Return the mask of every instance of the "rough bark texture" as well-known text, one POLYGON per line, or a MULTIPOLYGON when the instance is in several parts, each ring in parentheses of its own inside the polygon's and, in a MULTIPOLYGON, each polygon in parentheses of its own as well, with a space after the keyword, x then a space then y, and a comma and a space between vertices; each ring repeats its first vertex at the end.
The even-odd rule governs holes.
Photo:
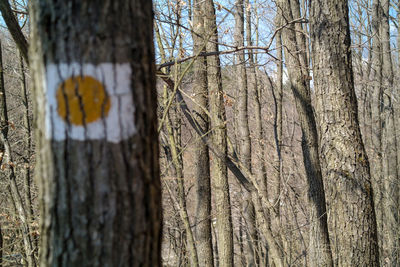
MULTIPOLYGON (((206 0, 204 3, 204 23, 206 36, 210 39, 206 46, 207 52, 216 52, 216 55, 207 57, 207 64, 208 86, 210 102, 211 123, 212 135, 212 141, 222 153, 227 154, 227 140, 225 108, 224 104, 220 60, 218 55, 218 31, 216 22, 215 11, 213 0, 206 0)), ((212 162, 213 188, 215 203, 215 207, 219 264, 222 267, 229 267, 233 266, 234 255, 233 248, 233 234, 231 212, 230 198, 227 168, 223 160, 219 158, 214 158, 212 162)))
POLYGON ((357 103, 354 88, 354 83, 351 58, 348 4, 346 0, 334 0, 330 1, 312 0, 311 5, 310 19, 313 63, 314 85, 316 96, 315 110, 319 133, 321 161, 326 196, 329 232, 334 264, 336 266, 378 266, 379 262, 376 225, 369 164, 362 141, 358 122, 357 103))
POLYGON ((37 135, 38 161, 36 177, 40 191, 41 231, 40 266, 160 266, 161 206, 160 196, 161 192, 159 176, 157 127, 153 40, 152 35, 152 1, 145 0, 89 1, 44 1, 36 0, 31 2, 32 38, 30 55, 36 92, 37 126, 39 130, 37 135), (134 120, 136 131, 130 138, 114 143, 103 140, 88 140, 80 141, 67 137, 63 142, 47 138, 44 131, 46 114, 45 71, 48 64, 71 63, 129 63, 131 70, 131 85, 132 100, 135 107, 134 120))
POLYGON ((298 0, 280 0, 279 4, 284 20, 283 25, 289 24, 282 30, 282 38, 285 49, 285 57, 291 86, 296 104, 296 108, 299 118, 302 131, 302 147, 304 164, 309 187, 310 213, 311 228, 310 233, 309 262, 311 266, 333 266, 328 230, 324 189, 319 158, 317 129, 311 102, 308 63, 306 51, 306 43, 301 24, 298 23, 294 24, 289 22, 300 18, 300 6, 298 0))
MULTIPOLYGON (((197 138, 195 155, 194 159, 196 163, 195 168, 196 192, 197 196, 196 201, 196 218, 197 222, 196 229, 196 243, 199 261, 199 266, 213 266, 213 260, 212 242, 211 229, 211 191, 210 172, 209 153, 207 145, 199 138, 197 138)), ((193 64, 194 75, 193 86, 193 91, 195 103, 195 114, 200 127, 206 131, 209 129, 209 120, 205 110, 208 108, 207 68, 207 62, 205 57, 198 57, 193 64)), ((203 1, 194 0, 193 5, 193 29, 195 33, 193 35, 194 53, 198 54, 205 51, 206 41, 207 36, 204 29, 203 1)))

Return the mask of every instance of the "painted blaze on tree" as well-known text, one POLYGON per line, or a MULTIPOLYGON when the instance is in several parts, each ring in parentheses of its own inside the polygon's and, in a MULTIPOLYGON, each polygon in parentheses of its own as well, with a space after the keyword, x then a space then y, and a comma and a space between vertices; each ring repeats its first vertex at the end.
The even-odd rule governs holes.
POLYGON ((152 34, 152 2, 145 0, 60 1, 56 0, 46 1, 36 0, 31 2, 32 25, 31 62, 36 91, 36 105, 38 133, 38 159, 37 176, 41 199, 41 247, 40 266, 160 266, 161 205, 158 154, 154 58, 152 34))
POLYGON ((52 138, 58 140, 65 140, 67 135, 72 139, 82 140, 89 139, 96 140, 103 139, 115 143, 130 137, 135 133, 134 116, 135 110, 132 97, 131 86, 131 66, 127 63, 122 64, 102 63, 98 65, 73 63, 69 64, 62 63, 60 64, 49 64, 46 68, 47 96, 47 103, 46 134, 48 138, 52 138))
POLYGON ((100 119, 104 116, 107 116, 110 108, 110 99, 108 96, 102 83, 96 79, 90 76, 73 76, 62 82, 62 84, 58 87, 56 92, 57 104, 57 113, 65 122, 69 122, 75 125, 82 125, 96 121, 100 119))

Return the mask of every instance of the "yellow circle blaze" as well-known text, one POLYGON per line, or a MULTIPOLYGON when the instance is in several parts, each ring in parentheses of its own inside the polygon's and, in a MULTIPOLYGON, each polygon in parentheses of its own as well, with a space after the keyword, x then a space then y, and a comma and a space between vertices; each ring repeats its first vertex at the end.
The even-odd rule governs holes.
POLYGON ((58 107, 57 111, 60 117, 69 122, 75 125, 82 125, 90 123, 107 116, 111 105, 109 96, 108 96, 102 83, 90 76, 77 76, 66 79, 58 88, 56 95, 58 107))

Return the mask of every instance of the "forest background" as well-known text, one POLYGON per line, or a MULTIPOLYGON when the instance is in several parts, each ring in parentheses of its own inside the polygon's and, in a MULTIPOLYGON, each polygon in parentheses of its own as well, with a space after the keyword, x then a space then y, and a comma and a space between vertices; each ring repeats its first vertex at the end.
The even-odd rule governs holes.
MULTIPOLYGON (((343 68, 336 81, 334 66, 321 74, 311 71, 321 63, 312 61, 322 58, 313 42, 320 37, 312 27, 319 23, 320 13, 306 0, 275 1, 231 0, 159 0, 153 1, 155 60, 157 71, 158 124, 160 152, 163 221, 162 258, 164 266, 350 266, 357 264, 396 266, 400 263, 399 190, 400 158, 399 116, 400 38, 400 2, 385 0, 348 0, 351 39, 351 69, 343 68), (348 79, 354 79, 354 88, 345 86, 349 91, 333 91, 329 85, 345 83, 348 79), (338 94, 345 94, 349 115, 337 101, 329 102, 338 94), (314 81, 322 75, 326 76, 324 85, 314 81), (357 139, 360 130, 362 139, 357 139)), ((9 33, 14 31, 6 22, 14 15, 28 41, 30 18, 27 1, 2 1, 0 7, 3 17, 1 34, 0 81, 0 119, 2 127, 1 177, 0 184, 0 261, 3 266, 37 266, 40 241, 38 187, 33 178, 36 160, 34 132, 35 118, 32 101, 32 84, 24 44, 9 33), (7 14, 7 5, 13 11, 7 14)), ((335 42, 338 48, 346 44, 337 33, 325 40, 335 42)), ((345 20, 346 13, 337 6, 338 14, 331 14, 334 22, 345 20)), ((321 1, 321 10, 329 3, 321 1)))

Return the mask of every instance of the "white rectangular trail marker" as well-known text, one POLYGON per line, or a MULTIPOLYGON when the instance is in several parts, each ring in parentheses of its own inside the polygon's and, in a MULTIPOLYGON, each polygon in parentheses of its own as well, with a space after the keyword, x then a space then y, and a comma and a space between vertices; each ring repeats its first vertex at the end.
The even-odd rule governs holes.
POLYGON ((117 143, 132 136, 135 132, 134 115, 135 109, 133 103, 131 88, 131 68, 128 63, 122 64, 103 63, 96 65, 91 64, 65 63, 59 64, 47 64, 46 69, 46 137, 59 141, 65 140, 66 138, 76 140, 106 140, 109 142, 117 143))

